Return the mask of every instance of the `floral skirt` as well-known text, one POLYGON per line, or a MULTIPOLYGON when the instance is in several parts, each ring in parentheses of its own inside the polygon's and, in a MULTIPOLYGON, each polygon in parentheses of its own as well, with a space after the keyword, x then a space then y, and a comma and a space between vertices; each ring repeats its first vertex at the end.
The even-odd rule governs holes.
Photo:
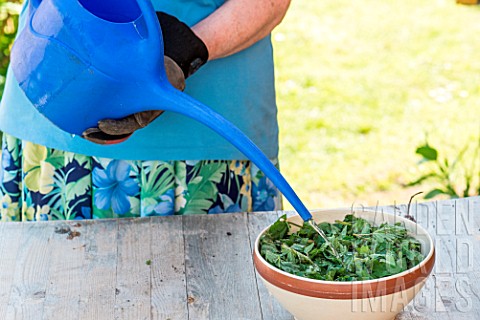
POLYGON ((196 214, 236 212, 269 211, 281 209, 281 196, 276 188, 255 165, 248 161, 227 160, 209 161, 147 161, 121 160, 87 156, 79 154, 57 150, 18 139, 5 133, 2 142, 2 154, 0 172, 1 221, 29 221, 52 220, 89 219, 155 216, 180 214, 196 214))

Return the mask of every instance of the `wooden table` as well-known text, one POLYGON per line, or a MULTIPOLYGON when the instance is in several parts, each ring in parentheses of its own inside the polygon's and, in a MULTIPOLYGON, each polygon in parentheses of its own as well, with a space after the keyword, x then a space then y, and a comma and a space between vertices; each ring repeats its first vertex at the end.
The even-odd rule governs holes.
MULTIPOLYGON (((289 320, 293 319, 268 293, 255 272, 251 257, 252 245, 259 231, 275 220, 282 212, 263 213, 159 217, 150 218, 89 221, 18 223, 0 223, 0 319, 130 319, 134 320, 147 319, 256 319, 289 320)), ((435 238, 437 258, 434 274, 428 281, 424 289, 397 319, 480 319, 480 197, 458 200, 414 204, 410 211, 419 223, 428 229, 435 238)), ((406 205, 381 207, 385 211, 403 215, 406 205)))

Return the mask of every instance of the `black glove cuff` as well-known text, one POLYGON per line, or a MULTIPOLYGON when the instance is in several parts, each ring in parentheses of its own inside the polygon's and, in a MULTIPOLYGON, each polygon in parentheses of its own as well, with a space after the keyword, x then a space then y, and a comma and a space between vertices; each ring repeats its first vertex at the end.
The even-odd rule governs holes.
POLYGON ((163 12, 156 12, 162 31, 164 46, 164 54, 174 60, 182 70, 186 78, 196 72, 201 66, 207 62, 208 58, 208 49, 204 43, 187 25, 176 18, 163 12))

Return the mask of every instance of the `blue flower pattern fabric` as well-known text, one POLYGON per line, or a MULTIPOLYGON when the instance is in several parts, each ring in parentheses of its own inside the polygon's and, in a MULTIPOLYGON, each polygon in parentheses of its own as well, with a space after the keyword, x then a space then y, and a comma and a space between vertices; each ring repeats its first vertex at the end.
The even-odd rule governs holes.
POLYGON ((259 180, 258 184, 254 184, 253 187, 254 206, 253 209, 255 211, 269 211, 268 208, 275 207, 274 200, 277 193, 277 190, 273 183, 265 177, 263 177, 259 180))
POLYGON ((129 201, 129 196, 135 196, 139 191, 139 185, 130 175, 130 165, 127 161, 121 160, 112 160, 104 170, 97 167, 93 169, 93 185, 97 188, 97 192, 95 193, 94 202, 99 209, 106 210, 111 209, 115 212, 121 215, 126 213, 131 209, 131 205, 129 201))
POLYGON ((132 161, 93 157, 53 149, 21 140, 4 133, 2 144, 0 175, 0 221, 37 221, 159 216, 179 214, 210 214, 255 211, 269 211, 281 209, 281 197, 278 191, 259 169, 249 161, 132 161))

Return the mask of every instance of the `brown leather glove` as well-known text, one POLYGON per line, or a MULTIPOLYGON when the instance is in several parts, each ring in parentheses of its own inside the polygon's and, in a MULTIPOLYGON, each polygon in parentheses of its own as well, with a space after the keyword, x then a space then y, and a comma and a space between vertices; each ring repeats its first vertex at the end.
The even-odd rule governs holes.
MULTIPOLYGON (((174 87, 182 91, 185 89, 185 79, 199 69, 208 59, 208 51, 202 40, 198 38, 188 26, 174 17, 162 12, 156 12, 161 26, 164 44, 164 61, 166 73, 169 81, 174 87)), ((152 110, 133 114, 121 119, 105 119, 98 122, 98 127, 85 130, 82 135, 87 140, 100 144, 115 144, 124 141, 130 137, 133 132, 146 126, 163 113, 163 110, 152 110)))

